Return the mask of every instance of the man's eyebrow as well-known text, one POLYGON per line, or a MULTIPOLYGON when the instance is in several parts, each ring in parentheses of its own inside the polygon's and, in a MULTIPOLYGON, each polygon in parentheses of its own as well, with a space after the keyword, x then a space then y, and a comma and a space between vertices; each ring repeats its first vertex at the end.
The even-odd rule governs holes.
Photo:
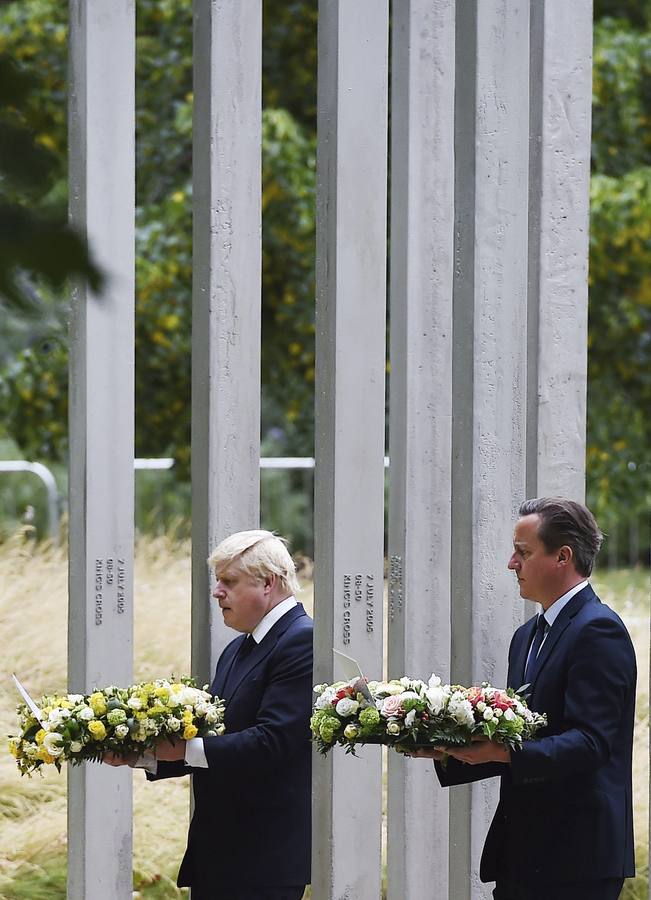
POLYGON ((522 541, 518 542, 514 540, 513 545, 514 547, 520 549, 526 549, 527 547, 527 543, 522 541))

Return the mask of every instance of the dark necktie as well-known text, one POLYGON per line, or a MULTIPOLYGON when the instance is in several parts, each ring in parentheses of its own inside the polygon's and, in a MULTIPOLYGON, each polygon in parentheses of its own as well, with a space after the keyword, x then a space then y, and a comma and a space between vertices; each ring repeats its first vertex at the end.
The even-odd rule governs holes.
POLYGON ((537 657, 544 638, 549 628, 549 626, 544 616, 541 613, 538 618, 537 625, 526 667, 524 678, 524 684, 531 684, 537 667, 537 657))

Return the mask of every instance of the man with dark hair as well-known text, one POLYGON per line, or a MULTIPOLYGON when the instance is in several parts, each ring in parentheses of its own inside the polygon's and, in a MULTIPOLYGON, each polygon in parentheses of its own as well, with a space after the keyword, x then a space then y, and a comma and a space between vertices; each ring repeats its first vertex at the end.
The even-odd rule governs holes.
MULTIPOLYGON (((508 685, 515 689, 528 682, 529 706, 548 715, 548 724, 536 740, 524 742, 522 750, 512 753, 500 744, 480 741, 467 748, 450 749, 447 767, 436 764, 439 781, 445 786, 470 782, 493 776, 501 776, 500 800, 484 846, 480 871, 482 881, 496 881, 495 900, 617 900, 625 878, 635 875, 632 815, 632 754, 636 676, 635 654, 628 632, 617 614, 599 600, 587 580, 603 538, 593 516, 585 506, 562 498, 544 498, 523 502, 514 535, 513 551, 508 566, 517 576, 521 597, 539 602, 543 610, 514 633, 509 652, 508 685)), ((415 753, 441 760, 441 749, 415 753)))

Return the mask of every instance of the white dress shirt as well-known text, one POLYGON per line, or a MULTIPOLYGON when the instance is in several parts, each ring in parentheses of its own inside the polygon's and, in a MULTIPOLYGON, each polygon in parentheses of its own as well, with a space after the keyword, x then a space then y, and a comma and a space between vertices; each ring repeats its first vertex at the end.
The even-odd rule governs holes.
MULTIPOLYGON (((551 628, 562 610, 573 597, 587 586, 589 582, 585 580, 576 585, 555 601, 550 606, 547 610, 542 612, 544 618, 547 626, 543 639, 538 650, 538 656, 544 644, 551 628)), ((525 665, 525 673, 531 652, 530 646, 525 665)))

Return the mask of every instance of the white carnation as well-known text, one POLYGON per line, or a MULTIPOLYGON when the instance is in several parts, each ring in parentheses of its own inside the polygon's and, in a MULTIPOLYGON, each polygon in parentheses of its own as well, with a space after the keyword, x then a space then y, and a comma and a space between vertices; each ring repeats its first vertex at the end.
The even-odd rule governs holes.
POLYGON ((472 706, 469 700, 463 699, 458 696, 453 695, 448 705, 448 712, 455 720, 458 724, 463 725, 470 726, 474 724, 474 718, 472 706))
POLYGON ((335 699, 336 693, 333 687, 327 687, 320 695, 316 701, 315 706, 316 709, 323 709, 332 705, 332 701, 335 699))

